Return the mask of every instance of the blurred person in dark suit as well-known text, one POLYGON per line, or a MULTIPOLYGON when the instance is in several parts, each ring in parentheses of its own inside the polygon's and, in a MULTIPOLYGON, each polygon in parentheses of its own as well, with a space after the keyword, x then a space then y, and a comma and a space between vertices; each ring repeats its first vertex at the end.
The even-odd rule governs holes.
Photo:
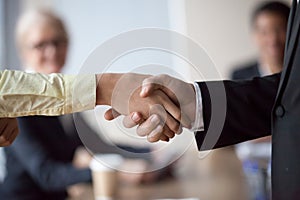
MULTIPOLYGON (((66 115, 59 117, 37 116, 18 118, 20 134, 16 141, 9 147, 5 148, 7 173, 3 183, 0 187, 0 198, 3 199, 65 199, 68 195, 67 190, 69 187, 79 183, 92 182, 91 172, 89 168, 90 154, 81 150, 77 151, 83 144, 76 130, 72 115, 66 115), (81 156, 76 154, 76 152, 81 152, 81 156)), ((65 27, 61 19, 50 11, 44 10, 30 11, 21 16, 17 26, 16 35, 17 43, 23 63, 27 72, 37 72, 45 74, 56 73, 61 72, 66 60, 69 42, 69 38, 65 27)), ((88 148, 94 153, 119 153, 118 149, 106 143, 89 127, 80 114, 76 114, 76 124, 86 131, 81 136, 85 138, 89 145, 88 148)), ((144 179, 153 181, 159 179, 161 174, 157 173, 152 174, 150 180, 148 173, 137 176, 130 176, 133 174, 122 174, 123 181, 141 183, 144 179)), ((151 151, 147 148, 137 148, 120 146, 120 148, 130 151, 146 153, 151 151)), ((143 158, 146 167, 150 158, 143 158)), ((125 151, 123 156, 128 157, 125 151)))
MULTIPOLYGON (((253 40, 258 51, 257 60, 241 66, 237 67, 232 73, 231 78, 234 80, 251 79, 258 76, 265 76, 281 72, 283 65, 285 42, 287 27, 288 20, 290 8, 286 4, 276 1, 270 1, 270 2, 259 4, 254 11, 252 15, 251 26, 252 30, 253 40)), ((258 154, 263 154, 270 158, 271 154, 271 141, 269 137, 264 138, 253 141, 256 143, 264 143, 268 146, 259 149, 266 151, 263 153, 259 152, 258 154)), ((252 149, 251 153, 255 152, 255 149, 252 149)), ((244 146, 245 142, 239 146, 244 146)))
POLYGON ((290 8, 286 4, 275 1, 264 3, 257 6, 252 15, 251 22, 251 26, 253 38, 254 43, 258 51, 257 60, 251 63, 237 67, 237 69, 233 71, 232 75, 232 79, 249 79, 253 78, 257 76, 264 76, 269 75, 280 72, 283 67, 284 52, 287 27, 288 20, 290 8))
MULTIPOLYGON (((276 1, 269 1, 271 2, 262 3, 257 6, 254 11, 251 18, 251 29, 254 43, 258 51, 257 59, 250 63, 237 67, 233 72, 231 76, 233 80, 251 79, 258 76, 265 76, 281 72, 283 65, 285 42, 288 20, 290 9, 286 4, 276 1)), ((263 190, 270 187, 264 184, 268 183, 266 174, 263 171, 268 168, 271 157, 271 136, 270 136, 252 141, 239 144, 236 146, 236 150, 239 156, 245 163, 252 162, 258 163, 258 166, 262 169, 261 174, 263 182, 258 185, 263 190)), ((269 195, 267 191, 265 191, 265 196, 269 195)), ((246 173, 249 169, 245 169, 246 173)), ((256 191, 252 191, 253 195, 256 191)))
MULTIPOLYGON (((77 147, 83 145, 75 130, 70 130, 66 132, 60 117, 49 117, 39 116, 18 118, 18 122, 20 130, 20 136, 13 145, 5 149, 7 161, 6 165, 7 173, 1 192, 1 196, 7 199, 63 199, 67 197, 66 188, 71 185, 81 182, 87 182, 91 181, 91 173, 88 168, 78 169, 72 164, 73 156, 77 147)), ((60 72, 65 64, 69 42, 67 32, 62 21, 51 13, 46 11, 40 12, 31 11, 21 16, 16 29, 16 38, 19 52, 24 66, 27 72, 37 72, 47 74, 60 72)))

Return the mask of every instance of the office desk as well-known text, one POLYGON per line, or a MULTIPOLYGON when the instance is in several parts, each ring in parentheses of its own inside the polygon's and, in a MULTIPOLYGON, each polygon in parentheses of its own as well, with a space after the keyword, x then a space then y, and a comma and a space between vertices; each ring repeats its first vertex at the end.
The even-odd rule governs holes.
MULTIPOLYGON (((233 150, 218 150, 202 160, 197 159, 198 151, 193 151, 188 153, 181 159, 177 165, 176 178, 172 178, 155 183, 143 185, 144 184, 136 185, 121 184, 118 188, 118 191, 115 199, 120 200, 150 200, 164 198, 190 198, 194 197, 203 200, 240 200, 247 199, 247 193, 245 189, 245 181, 243 175, 240 173, 241 169, 238 160, 233 150)), ((91 185, 85 185, 82 195, 78 197, 68 199, 71 200, 93 200, 93 191, 91 185)))

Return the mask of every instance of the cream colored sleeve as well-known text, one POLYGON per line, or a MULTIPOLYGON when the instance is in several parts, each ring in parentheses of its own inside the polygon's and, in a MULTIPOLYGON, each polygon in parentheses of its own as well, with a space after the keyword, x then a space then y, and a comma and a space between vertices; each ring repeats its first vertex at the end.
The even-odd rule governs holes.
POLYGON ((53 74, 47 75, 35 73, 27 73, 19 71, 12 71, 6 70, 4 71, 0 71, 0 118, 7 117, 13 117, 33 115, 60 115, 92 109, 95 107, 96 97, 96 79, 95 75, 80 75, 76 76, 57 74, 53 74))

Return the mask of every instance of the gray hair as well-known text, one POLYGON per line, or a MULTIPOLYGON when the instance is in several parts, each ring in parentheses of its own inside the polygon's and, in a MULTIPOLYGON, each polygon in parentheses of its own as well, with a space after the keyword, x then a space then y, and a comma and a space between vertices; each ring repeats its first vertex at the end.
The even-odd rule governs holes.
POLYGON ((37 24, 41 24, 43 25, 50 26, 56 29, 63 38, 68 42, 68 34, 65 26, 63 22, 60 17, 59 17, 52 12, 48 10, 42 9, 38 9, 36 10, 30 10, 22 14, 19 18, 17 22, 16 31, 15 30, 16 43, 19 49, 21 49, 24 45, 24 38, 29 30, 34 26, 37 24))

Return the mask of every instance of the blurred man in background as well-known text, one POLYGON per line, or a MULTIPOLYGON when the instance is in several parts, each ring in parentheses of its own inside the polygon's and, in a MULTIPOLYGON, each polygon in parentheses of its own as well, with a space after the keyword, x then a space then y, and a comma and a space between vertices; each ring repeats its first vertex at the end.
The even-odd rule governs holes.
POLYGON ((283 63, 285 43, 287 25, 289 14, 290 9, 286 4, 278 2, 268 2, 259 5, 254 11, 252 17, 251 26, 253 38, 254 43, 257 48, 258 52, 258 56, 256 60, 252 63, 241 66, 231 74, 233 79, 250 79, 257 76, 264 76, 269 75, 280 72, 283 67, 283 63))
MULTIPOLYGON (((67 192, 67 188, 76 184, 88 182, 92 181, 91 172, 89 168, 89 163, 91 158, 90 154, 83 150, 77 151, 83 144, 78 135, 73 119, 72 114, 60 117, 37 116, 17 118, 20 130, 20 134, 16 141, 9 147, 5 148, 7 173, 3 184, 0 188, 0 198, 7 199, 64 199, 68 196, 67 192)), ((68 49, 69 39, 66 29, 61 19, 48 10, 37 10, 35 11, 30 11, 21 16, 17 26, 16 35, 17 44, 23 64, 27 72, 36 72, 45 74, 56 73, 60 73, 65 63, 68 49)), ((78 114, 76 117, 77 125, 85 130, 84 136, 90 145, 88 148, 94 153, 118 153, 117 148, 107 144, 85 123, 82 117, 78 114)), ((153 181, 161 178, 161 172, 142 175, 121 174, 121 177, 127 182, 139 183, 143 181, 153 181)), ((146 148, 141 149, 126 147, 121 148, 136 152, 146 153, 151 150, 146 148)), ((146 168, 150 158, 146 158, 135 163, 143 164, 146 168)), ((74 194, 74 186, 68 191, 74 194)), ((122 156, 126 156, 126 152, 122 156)))
MULTIPOLYGON (((288 19, 290 10, 289 6, 283 3, 275 1, 272 1, 260 4, 254 10, 251 19, 251 29, 254 43, 258 51, 257 59, 253 62, 243 65, 234 70, 232 74, 232 79, 236 80, 247 79, 251 79, 258 76, 265 76, 281 72, 283 65, 285 43, 288 19)), ((239 144, 236 149, 239 156, 244 163, 245 172, 254 170, 255 169, 247 169, 253 167, 259 172, 258 175, 262 177, 260 184, 253 188, 252 195, 258 192, 258 190, 264 191, 265 185, 268 182, 264 170, 268 168, 268 164, 271 158, 271 136, 249 142, 239 144)), ((256 194, 259 196, 267 196, 267 194, 256 194)), ((255 200, 255 197, 251 198, 255 200)))
MULTIPOLYGON (((77 183, 91 181, 91 174, 86 165, 84 168, 79 168, 72 164, 73 157, 77 148, 82 145, 75 129, 66 129, 64 125, 62 117, 50 117, 41 116, 37 117, 26 117, 18 119, 21 134, 17 141, 11 146, 5 149, 7 161, 6 163, 7 175, 1 188, 1 197, 8 199, 63 199, 67 197, 66 188, 77 183)), ((37 72, 47 74, 61 72, 66 60, 69 40, 65 26, 60 19, 48 12, 36 12, 32 11, 21 16, 17 26, 16 35, 18 49, 24 66, 27 72, 37 72)))

